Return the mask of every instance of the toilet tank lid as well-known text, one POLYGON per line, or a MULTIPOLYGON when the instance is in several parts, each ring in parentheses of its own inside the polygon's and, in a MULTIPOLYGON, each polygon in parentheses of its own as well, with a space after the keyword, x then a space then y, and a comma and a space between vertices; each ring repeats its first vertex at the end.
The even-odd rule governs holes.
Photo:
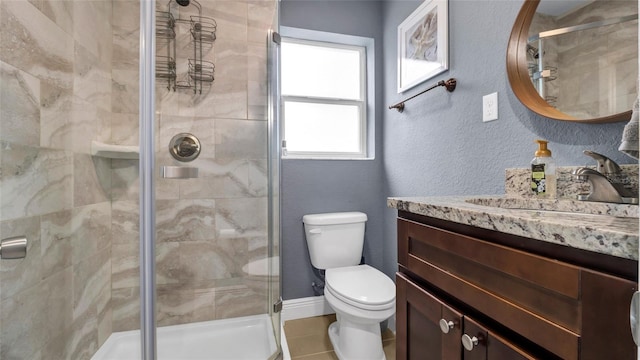
POLYGON ((360 212, 337 212, 334 213, 308 214, 303 216, 303 223, 310 225, 326 225, 343 224, 350 223, 367 222, 367 214, 360 212))

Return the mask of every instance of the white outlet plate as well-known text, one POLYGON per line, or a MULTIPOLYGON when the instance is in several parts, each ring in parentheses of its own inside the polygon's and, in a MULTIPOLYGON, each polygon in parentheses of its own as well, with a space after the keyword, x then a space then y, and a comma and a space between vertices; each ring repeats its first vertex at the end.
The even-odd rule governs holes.
POLYGON ((498 95, 496 91, 494 93, 483 96, 483 122, 486 122, 498 119, 498 95))

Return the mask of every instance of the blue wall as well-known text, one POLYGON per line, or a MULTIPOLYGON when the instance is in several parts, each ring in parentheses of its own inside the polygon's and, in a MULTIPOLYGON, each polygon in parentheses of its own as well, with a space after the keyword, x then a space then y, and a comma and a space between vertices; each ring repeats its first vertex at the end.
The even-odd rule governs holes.
MULTIPOLYGON (((367 263, 378 268, 383 268, 383 219, 385 208, 385 198, 383 191, 382 159, 381 154, 382 131, 375 132, 375 160, 335 161, 311 160, 282 160, 282 263, 283 299, 289 299, 313 296, 311 284, 315 279, 309 258, 302 221, 303 214, 344 211, 361 211, 368 214, 366 229, 364 255, 367 263)), ((376 82, 382 78, 383 71, 382 62, 383 56, 381 16, 382 3, 375 1, 288 1, 281 1, 281 25, 286 26, 373 38, 375 42, 376 82)), ((381 83, 376 83, 376 95, 375 128, 381 130, 382 110, 384 104, 382 99, 383 87, 381 83)))
POLYGON ((282 25, 372 37, 376 38, 377 65, 384 68, 375 81, 382 98, 378 103, 376 160, 371 162, 347 162, 283 161, 283 295, 287 299, 313 295, 309 284, 312 278, 301 221, 301 214, 318 211, 361 210, 371 215, 367 227, 367 262, 393 276, 397 268, 395 210, 385 208, 385 199, 389 196, 418 196, 502 194, 504 190, 504 169, 512 167, 527 167, 536 148, 534 139, 547 138, 557 164, 562 166, 592 164, 581 152, 587 148, 607 155, 620 163, 635 162, 617 151, 624 123, 593 125, 555 121, 537 116, 522 105, 510 89, 506 72, 506 47, 513 22, 523 2, 519 0, 507 1, 449 0, 449 70, 402 94, 396 92, 396 65, 397 27, 422 1, 330 1, 282 1, 282 25), (458 86, 452 94, 439 87, 408 102, 403 113, 387 110, 387 106, 414 94, 439 81, 452 77, 458 79, 458 86), (499 120, 482 123, 482 96, 498 91, 499 120))
MULTIPOLYGON (((617 151, 622 133, 624 123, 594 125, 555 121, 537 116, 522 105, 510 89, 506 69, 506 48, 513 23, 523 1, 471 1, 449 0, 450 70, 403 94, 396 93, 396 61, 397 27, 422 1, 393 1, 384 3, 384 95, 385 103, 393 103, 417 92, 439 80, 454 77, 459 81, 453 94, 437 88, 409 102, 403 114, 386 110, 383 115, 383 157, 385 181, 383 193, 387 196, 504 194, 504 169, 512 167, 527 167, 537 146, 532 142, 538 138, 547 139, 557 164, 562 166, 592 164, 591 160, 581 153, 586 148, 608 155, 619 163, 632 163, 633 159, 617 151), (499 120, 487 123, 482 123, 482 96, 498 91, 499 120)), ((384 271, 390 275, 396 271, 395 210, 385 209, 384 271)))

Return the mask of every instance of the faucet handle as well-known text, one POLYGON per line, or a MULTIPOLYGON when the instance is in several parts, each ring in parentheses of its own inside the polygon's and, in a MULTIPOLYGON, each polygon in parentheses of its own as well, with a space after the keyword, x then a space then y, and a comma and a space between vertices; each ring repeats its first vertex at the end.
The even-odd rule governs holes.
POLYGON ((597 161, 597 171, 605 175, 609 175, 620 174, 622 170, 619 165, 609 158, 601 154, 588 150, 583 151, 584 154, 593 158, 597 161))

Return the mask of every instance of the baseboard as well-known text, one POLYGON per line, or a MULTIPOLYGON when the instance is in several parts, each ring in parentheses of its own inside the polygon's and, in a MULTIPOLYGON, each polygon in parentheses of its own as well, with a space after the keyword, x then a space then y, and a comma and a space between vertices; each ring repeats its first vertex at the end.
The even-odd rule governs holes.
POLYGON ((293 299, 283 301, 283 307, 281 316, 283 322, 289 320, 319 316, 336 313, 329 305, 323 296, 315 296, 312 297, 293 299))
MULTIPOLYGON (((283 301, 283 306, 281 316, 282 323, 289 320, 319 316, 335 313, 323 296, 315 296, 313 297, 302 298, 287 300, 283 301)), ((395 314, 390 318, 389 317, 387 326, 394 334, 396 331, 396 319, 395 314)))

